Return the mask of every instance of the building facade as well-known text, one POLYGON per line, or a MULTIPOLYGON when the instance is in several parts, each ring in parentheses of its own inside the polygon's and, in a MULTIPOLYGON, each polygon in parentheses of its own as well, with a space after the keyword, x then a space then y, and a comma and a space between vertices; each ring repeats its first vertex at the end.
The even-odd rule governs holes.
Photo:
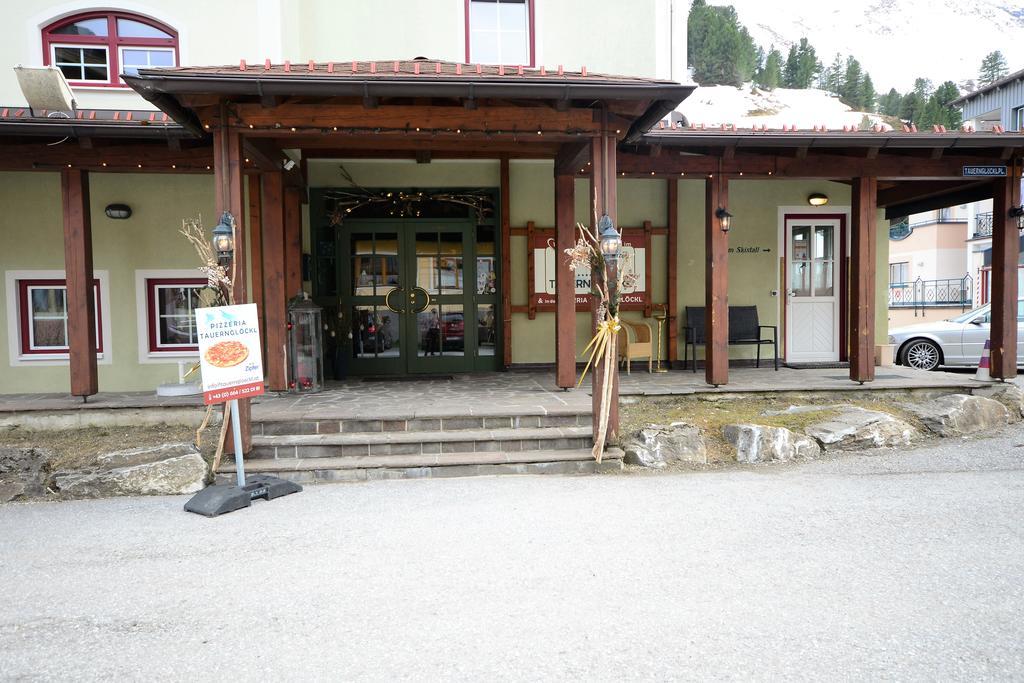
POLYGON ((682 360, 692 308, 708 311, 698 352, 710 384, 726 384, 729 364, 752 360, 755 348, 728 344, 728 306, 754 306, 762 325, 776 327, 783 359, 793 364, 850 361, 852 380, 871 380, 875 345, 886 343, 888 218, 944 199, 943 182, 955 191, 962 163, 989 161, 1013 143, 989 134, 735 130, 665 122, 693 87, 679 81, 685 65, 685 4, 664 0, 630 3, 537 0, 427 3, 388 1, 365 6, 320 2, 257 2, 253 12, 231 3, 103 6, 25 2, 9 19, 20 35, 3 46, 9 64, 57 66, 71 85, 78 109, 55 116, 28 110, 13 75, 0 81, 0 203, 0 264, 7 364, 0 364, 1 390, 89 393, 97 390, 147 390, 178 377, 178 362, 196 357, 192 312, 203 284, 193 250, 178 232, 183 219, 202 216, 208 229, 226 209, 237 218, 242 273, 236 294, 263 307, 268 385, 283 390, 284 305, 301 287, 323 306, 328 321, 326 363, 332 375, 487 371, 556 364, 553 384, 571 386, 578 356, 591 336, 587 280, 561 267, 561 250, 573 243, 575 222, 591 225, 606 212, 620 229, 635 282, 624 298, 625 317, 653 324, 661 310, 667 316, 662 358, 682 360), (720 223, 719 208, 734 215, 731 226, 720 223), (827 196, 826 206, 810 206, 810 195, 827 196), (243 42, 223 38, 228 24, 243 42))

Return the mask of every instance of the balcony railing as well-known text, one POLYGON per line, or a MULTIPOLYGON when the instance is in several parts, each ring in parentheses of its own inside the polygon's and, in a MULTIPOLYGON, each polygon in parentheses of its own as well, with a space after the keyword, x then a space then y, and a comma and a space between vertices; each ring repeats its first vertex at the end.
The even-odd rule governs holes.
POLYGON ((913 308, 916 316, 927 308, 944 307, 959 307, 962 312, 972 308, 973 280, 969 274, 961 278, 929 280, 918 279, 912 282, 891 283, 889 289, 889 308, 913 308))
POLYGON ((974 238, 991 237, 993 229, 993 216, 992 212, 982 213, 976 214, 975 219, 974 238))

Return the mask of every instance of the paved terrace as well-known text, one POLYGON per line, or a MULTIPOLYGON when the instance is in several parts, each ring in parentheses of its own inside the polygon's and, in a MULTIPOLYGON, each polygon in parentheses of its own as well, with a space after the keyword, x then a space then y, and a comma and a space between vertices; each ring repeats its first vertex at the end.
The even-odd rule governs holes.
MULTIPOLYGON (((389 417, 403 419, 425 416, 556 414, 590 412, 589 376, 581 389, 562 391, 555 387, 553 371, 516 371, 504 373, 472 374, 438 378, 371 381, 356 379, 329 383, 328 390, 318 394, 273 394, 254 399, 253 418, 302 419, 389 417)), ((717 388, 704 384, 704 373, 675 370, 661 375, 638 371, 631 375, 621 374, 620 393, 623 397, 647 395, 682 395, 700 393, 846 391, 916 389, 968 389, 979 386, 968 373, 927 372, 901 368, 878 368, 876 380, 862 387, 850 381, 846 369, 779 369, 731 368, 729 385, 717 388)), ((158 397, 152 392, 103 392, 84 402, 65 394, 0 394, 0 415, 20 412, 185 407, 201 405, 201 397, 158 397)))

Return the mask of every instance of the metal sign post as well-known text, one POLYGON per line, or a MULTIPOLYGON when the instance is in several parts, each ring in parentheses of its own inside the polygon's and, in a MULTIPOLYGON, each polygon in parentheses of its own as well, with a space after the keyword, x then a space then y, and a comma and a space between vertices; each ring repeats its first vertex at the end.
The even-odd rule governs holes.
POLYGON ((269 500, 303 490, 298 484, 276 477, 265 475, 246 476, 238 399, 262 395, 265 391, 257 307, 255 303, 195 309, 205 404, 226 403, 231 422, 236 472, 236 485, 212 485, 199 492, 185 504, 185 510, 210 517, 250 506, 252 500, 259 498, 269 500))

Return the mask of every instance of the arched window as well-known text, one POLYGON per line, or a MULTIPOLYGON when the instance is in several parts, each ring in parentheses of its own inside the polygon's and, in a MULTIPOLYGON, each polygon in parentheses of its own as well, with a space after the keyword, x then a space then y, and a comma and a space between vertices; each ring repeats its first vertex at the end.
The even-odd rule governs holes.
POLYGON ((57 66, 72 85, 124 87, 120 73, 133 74, 142 68, 161 66, 174 66, 178 64, 178 33, 170 27, 148 18, 127 13, 96 11, 65 17, 45 27, 42 32, 44 64, 57 66))

